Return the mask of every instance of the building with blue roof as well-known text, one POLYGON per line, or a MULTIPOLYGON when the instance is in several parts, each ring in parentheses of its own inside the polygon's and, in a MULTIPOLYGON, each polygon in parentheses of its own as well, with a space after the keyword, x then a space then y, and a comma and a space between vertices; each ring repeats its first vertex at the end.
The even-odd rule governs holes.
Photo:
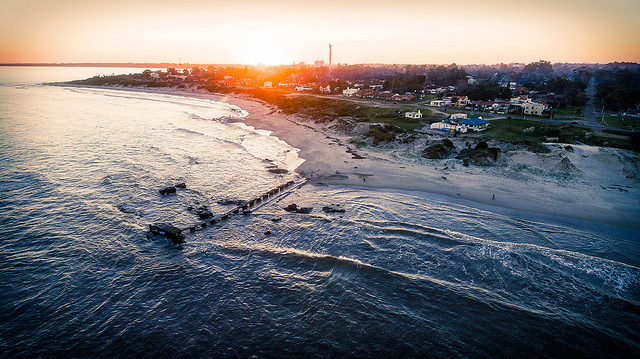
POLYGON ((468 118, 461 121, 460 120, 460 125, 470 130, 477 131, 475 132, 481 131, 489 127, 489 122, 485 120, 484 120, 480 117, 476 117, 478 118, 468 118))

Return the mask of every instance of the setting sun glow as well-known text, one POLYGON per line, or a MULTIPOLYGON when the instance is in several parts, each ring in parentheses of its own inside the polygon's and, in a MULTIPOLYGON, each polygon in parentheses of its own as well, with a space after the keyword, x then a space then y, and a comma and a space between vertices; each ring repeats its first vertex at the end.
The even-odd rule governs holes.
POLYGON ((543 0, 536 2, 489 0, 481 2, 464 0, 454 2, 403 0, 394 1, 328 0, 319 3, 287 0, 259 1, 255 0, 221 1, 187 0, 178 5, 170 0, 56 1, 0 1, 0 62, 176 62, 234 64, 289 64, 302 61, 310 63, 317 59, 328 61, 328 43, 334 44, 334 63, 478 63, 529 62, 544 59, 554 62, 587 62, 640 61, 640 1, 632 0, 597 1, 543 0))

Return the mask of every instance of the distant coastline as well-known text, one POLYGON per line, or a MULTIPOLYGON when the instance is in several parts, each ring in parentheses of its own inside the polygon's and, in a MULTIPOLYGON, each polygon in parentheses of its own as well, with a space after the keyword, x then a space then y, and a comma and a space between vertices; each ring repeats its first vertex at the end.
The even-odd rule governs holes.
POLYGON ((195 66, 209 66, 204 64, 192 64, 162 63, 135 63, 129 62, 127 63, 0 63, 0 66, 15 67, 104 67, 123 68, 121 67, 130 68, 166 68, 170 67, 183 69, 184 68, 191 68, 195 66))

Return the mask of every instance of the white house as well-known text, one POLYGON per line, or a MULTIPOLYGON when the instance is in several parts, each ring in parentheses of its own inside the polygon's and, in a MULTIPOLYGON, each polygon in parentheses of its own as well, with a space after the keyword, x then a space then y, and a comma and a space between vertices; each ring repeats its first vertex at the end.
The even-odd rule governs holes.
POLYGON ((351 97, 352 96, 358 92, 360 90, 357 88, 348 88, 342 91, 343 96, 351 97))
POLYGON ((319 89, 321 93, 329 93, 331 92, 331 88, 330 85, 328 85, 325 87, 320 86, 319 89))
POLYGON ((456 113, 451 115, 450 114, 450 119, 453 120, 461 120, 469 118, 467 117, 469 116, 465 113, 456 113))
POLYGON ((528 102, 521 105, 521 106, 523 110, 524 114, 541 116, 545 108, 544 104, 532 102, 528 102))
POLYGON ((151 79, 156 80, 160 79, 160 77, 159 73, 155 72, 151 72, 149 75, 151 79))
POLYGON ((406 112, 405 115, 406 118, 418 119, 422 118, 422 114, 420 110, 416 111, 418 112, 406 112))
POLYGON ((300 86, 296 86, 295 89, 295 90, 299 92, 308 91, 313 91, 313 89, 309 87, 300 86))
POLYGON ((266 88, 271 88, 273 87, 273 83, 271 81, 267 81, 266 83, 265 81, 263 87, 266 88))
POLYGON ((430 129, 435 130, 446 132, 458 132, 465 133, 467 132, 467 128, 463 126, 451 123, 443 122, 439 122, 431 124, 430 129))

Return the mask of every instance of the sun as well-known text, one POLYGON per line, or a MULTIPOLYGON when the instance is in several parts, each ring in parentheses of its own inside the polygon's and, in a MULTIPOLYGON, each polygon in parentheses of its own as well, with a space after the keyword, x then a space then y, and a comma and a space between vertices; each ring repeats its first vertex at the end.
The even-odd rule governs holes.
POLYGON ((242 55, 242 63, 249 64, 256 64, 261 63, 265 65, 276 65, 289 63, 291 59, 282 43, 271 37, 258 36, 256 37, 251 37, 246 43, 242 55))

